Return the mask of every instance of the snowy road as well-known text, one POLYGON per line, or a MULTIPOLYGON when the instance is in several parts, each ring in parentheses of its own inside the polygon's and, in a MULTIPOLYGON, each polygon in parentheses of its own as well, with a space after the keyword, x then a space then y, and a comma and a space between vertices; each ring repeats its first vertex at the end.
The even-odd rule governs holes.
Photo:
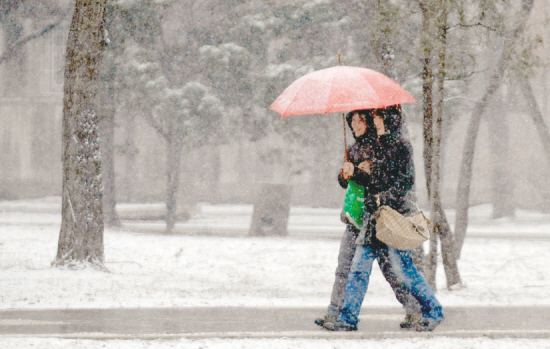
POLYGON ((358 332, 333 333, 323 330, 313 324, 313 319, 323 313, 323 309, 311 308, 267 308, 245 307, 191 307, 187 308, 96 309, 48 310, 12 310, 0 312, 0 338, 29 337, 43 337, 93 339, 117 339, 220 338, 311 338, 369 339, 425 337, 490 338, 550 338, 550 307, 471 307, 467 308, 449 307, 445 309, 447 320, 432 333, 420 333, 399 329, 398 324, 403 316, 403 310, 394 307, 380 308, 364 308, 358 332))

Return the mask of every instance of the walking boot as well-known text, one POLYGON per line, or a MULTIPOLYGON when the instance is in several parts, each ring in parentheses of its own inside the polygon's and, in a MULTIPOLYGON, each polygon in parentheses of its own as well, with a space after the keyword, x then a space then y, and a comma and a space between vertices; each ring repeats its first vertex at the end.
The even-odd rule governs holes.
POLYGON ((316 318, 314 321, 315 324, 321 327, 323 327, 326 322, 336 322, 336 317, 334 316, 325 315, 324 317, 316 318))
POLYGON ((347 323, 338 321, 330 322, 326 321, 323 325, 324 328, 330 331, 357 331, 357 325, 347 323))
POLYGON ((432 331, 442 323, 443 319, 441 320, 432 320, 424 319, 414 325, 415 330, 418 332, 430 332, 432 331))

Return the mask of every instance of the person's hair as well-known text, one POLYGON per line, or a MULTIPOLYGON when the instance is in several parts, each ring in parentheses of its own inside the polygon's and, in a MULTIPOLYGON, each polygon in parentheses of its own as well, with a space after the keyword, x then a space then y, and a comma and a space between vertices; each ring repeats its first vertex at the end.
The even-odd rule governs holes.
POLYGON ((366 131, 362 138, 366 136, 376 140, 376 128, 373 119, 372 115, 375 109, 365 109, 363 110, 356 110, 349 112, 346 116, 346 121, 349 127, 353 133, 353 129, 351 126, 352 119, 354 114, 360 115, 364 117, 367 127, 366 131))

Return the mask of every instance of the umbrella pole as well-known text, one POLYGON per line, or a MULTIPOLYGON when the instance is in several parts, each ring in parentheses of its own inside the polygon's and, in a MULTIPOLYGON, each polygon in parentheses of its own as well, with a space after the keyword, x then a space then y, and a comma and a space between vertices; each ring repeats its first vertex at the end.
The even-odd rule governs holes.
POLYGON ((344 140, 344 146, 345 157, 344 159, 346 163, 348 160, 348 151, 347 147, 346 132, 346 124, 345 115, 346 114, 342 113, 343 122, 344 140))

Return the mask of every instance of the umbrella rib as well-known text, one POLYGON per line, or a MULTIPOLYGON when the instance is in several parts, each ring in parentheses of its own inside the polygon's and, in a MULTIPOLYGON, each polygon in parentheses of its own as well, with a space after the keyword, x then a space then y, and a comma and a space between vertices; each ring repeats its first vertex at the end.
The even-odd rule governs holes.
POLYGON ((286 114, 286 111, 292 106, 299 94, 300 90, 303 86, 305 84, 305 80, 300 87, 301 88, 297 89, 295 94, 288 105, 288 106, 285 111, 286 114))
POLYGON ((295 88, 294 96, 290 99, 285 108, 283 113, 281 115, 284 119, 284 117, 294 115, 294 114, 287 115, 288 110, 293 106, 294 101, 298 98, 300 91, 301 87, 305 84, 306 81, 304 80, 299 86, 295 88))

